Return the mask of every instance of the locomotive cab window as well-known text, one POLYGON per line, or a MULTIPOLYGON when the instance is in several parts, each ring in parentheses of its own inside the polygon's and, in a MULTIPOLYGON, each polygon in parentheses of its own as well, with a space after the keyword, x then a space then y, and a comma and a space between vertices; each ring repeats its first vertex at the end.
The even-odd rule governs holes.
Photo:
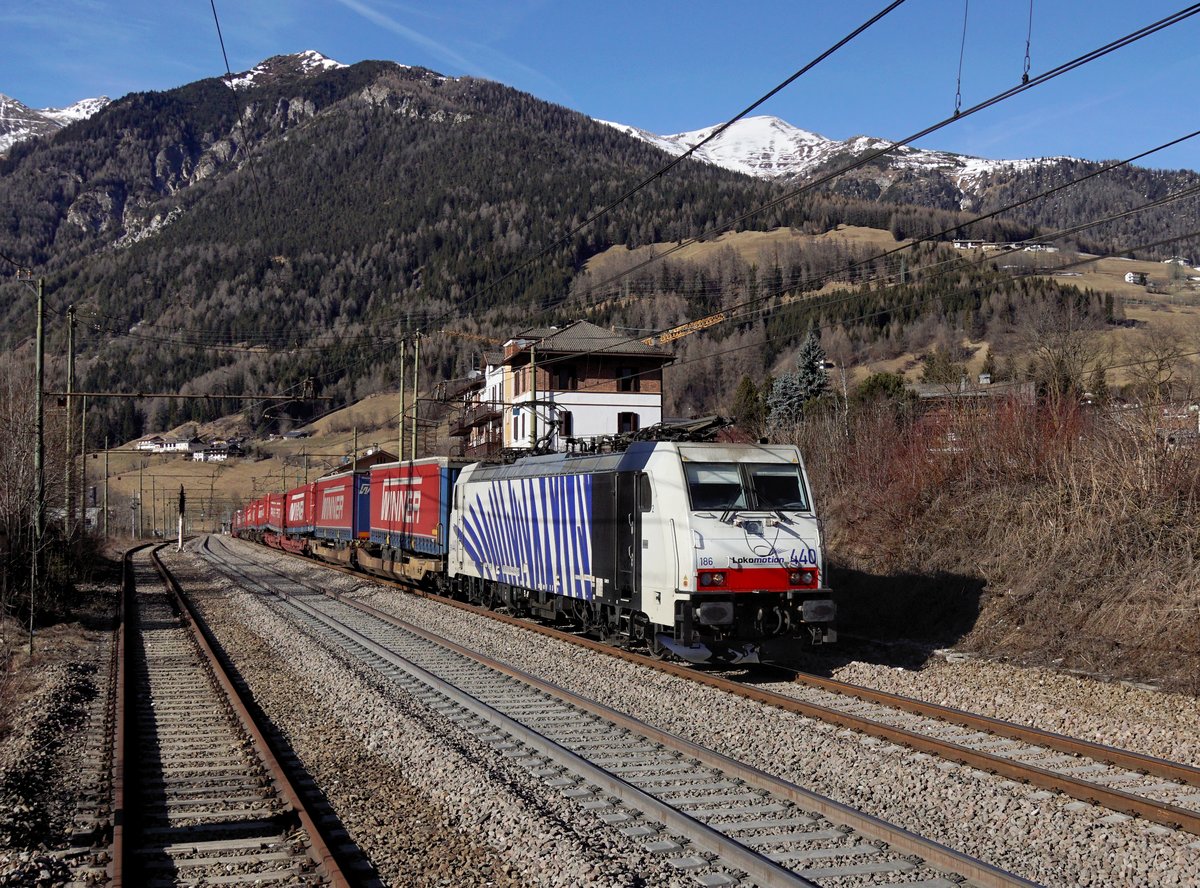
POLYGON ((703 463, 686 463, 685 468, 692 506, 693 510, 710 509, 747 509, 746 493, 737 464, 703 463))
POLYGON ((803 482, 797 466, 786 464, 688 463, 684 465, 693 510, 736 510, 767 511, 772 510, 807 511, 809 507, 803 482))
POLYGON ((640 512, 647 512, 651 511, 653 507, 651 482, 649 475, 643 472, 638 474, 638 507, 640 512))
POLYGON ((746 467, 750 478, 757 509, 766 510, 775 509, 793 511, 807 511, 809 507, 801 477, 796 467, 789 464, 751 464, 746 467))

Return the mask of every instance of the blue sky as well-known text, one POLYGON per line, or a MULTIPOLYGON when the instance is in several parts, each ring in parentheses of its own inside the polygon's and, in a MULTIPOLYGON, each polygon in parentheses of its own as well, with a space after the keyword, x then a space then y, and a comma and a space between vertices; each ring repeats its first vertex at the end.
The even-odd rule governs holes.
MULTIPOLYGON (((666 134, 708 126, 730 117, 886 5, 885 0, 759 2, 632 0, 460 0, 216 0, 231 67, 237 73, 271 55, 314 49, 345 63, 378 58, 427 67, 445 74, 486 77, 594 116, 666 134)), ((1066 154, 1094 159, 1124 158, 1200 127, 1195 110, 1200 97, 1200 15, 933 135, 921 145, 996 159, 1066 154)), ((63 106, 82 98, 168 88, 224 72, 209 0, 51 0, 41 4, 0 0, 0 91, 34 107, 63 106)), ((866 33, 791 86, 761 111, 835 139, 861 134, 901 139, 950 114, 954 108, 965 0, 909 0, 866 33)), ((1038 74, 1187 6, 1179 0, 1035 0, 1030 73, 1038 74)), ((1019 82, 1024 63, 1029 0, 969 0, 961 89, 964 108, 1019 82)), ((1199 138, 1142 162, 1147 166, 1200 169, 1199 138)))

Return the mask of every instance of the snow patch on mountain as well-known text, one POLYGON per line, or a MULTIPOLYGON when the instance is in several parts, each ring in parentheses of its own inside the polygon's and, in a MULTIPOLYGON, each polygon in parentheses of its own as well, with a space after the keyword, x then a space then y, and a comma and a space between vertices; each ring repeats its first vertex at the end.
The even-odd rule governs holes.
POLYGON ((48 108, 39 110, 41 114, 65 127, 71 123, 90 118, 109 104, 111 100, 105 96, 85 99, 61 109, 48 108))
POLYGON ((47 109, 35 110, 8 96, 0 94, 0 155, 6 154, 13 145, 32 138, 49 136, 66 125, 90 117, 110 102, 109 98, 103 97, 83 100, 63 109, 47 109))
MULTIPOLYGON (((945 175, 962 191, 978 185, 987 175, 1000 171, 1021 171, 1067 159, 1061 157, 1014 160, 993 160, 906 146, 892 148, 893 143, 883 139, 862 135, 839 141, 794 126, 774 116, 755 116, 736 121, 693 153, 694 158, 734 171, 762 178, 805 178, 834 159, 858 158, 880 151, 892 168, 945 175)), ((599 122, 654 145, 676 156, 707 139, 719 130, 719 125, 687 132, 660 136, 632 126, 601 120, 599 122)))
POLYGON ((295 54, 272 56, 249 70, 234 76, 226 81, 235 89, 250 89, 263 85, 284 73, 305 76, 346 67, 343 63, 333 60, 314 50, 306 50, 295 54))

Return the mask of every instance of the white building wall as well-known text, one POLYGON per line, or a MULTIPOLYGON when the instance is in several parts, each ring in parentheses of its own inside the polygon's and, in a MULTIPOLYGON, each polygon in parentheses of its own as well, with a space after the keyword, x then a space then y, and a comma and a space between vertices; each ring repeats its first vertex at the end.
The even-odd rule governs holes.
MULTIPOLYGON (((627 412, 637 413, 639 419, 638 428, 644 428, 662 421, 661 395, 657 393, 565 392, 539 392, 538 400, 544 402, 548 400, 557 408, 572 413, 572 431, 569 437, 583 440, 618 433, 618 415, 627 412)), ((505 446, 519 448, 533 446, 532 393, 526 392, 516 398, 513 409, 505 411, 505 446)), ((537 433, 540 438, 546 434, 548 419, 553 419, 558 410, 543 406, 538 409, 537 433)))

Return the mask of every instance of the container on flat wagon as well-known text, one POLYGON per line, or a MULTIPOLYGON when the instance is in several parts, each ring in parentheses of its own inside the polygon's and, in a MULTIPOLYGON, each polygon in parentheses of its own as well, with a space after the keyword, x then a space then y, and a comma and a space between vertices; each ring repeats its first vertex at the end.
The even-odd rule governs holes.
POLYGON ((266 513, 265 524, 265 529, 280 533, 284 531, 285 525, 285 493, 269 493, 265 498, 266 513))
POLYGON ((320 479, 315 483, 315 496, 316 510, 314 535, 321 539, 346 541, 365 538, 368 534, 370 514, 369 507, 370 481, 366 472, 345 472, 320 479))
POLYGON ((316 483, 309 483, 293 489, 286 494, 286 532, 290 535, 310 534, 314 531, 316 510, 316 483))
POLYGON ((441 557, 445 557, 453 485, 464 463, 443 456, 419 460, 379 464, 370 468, 370 541, 386 547, 441 557))

